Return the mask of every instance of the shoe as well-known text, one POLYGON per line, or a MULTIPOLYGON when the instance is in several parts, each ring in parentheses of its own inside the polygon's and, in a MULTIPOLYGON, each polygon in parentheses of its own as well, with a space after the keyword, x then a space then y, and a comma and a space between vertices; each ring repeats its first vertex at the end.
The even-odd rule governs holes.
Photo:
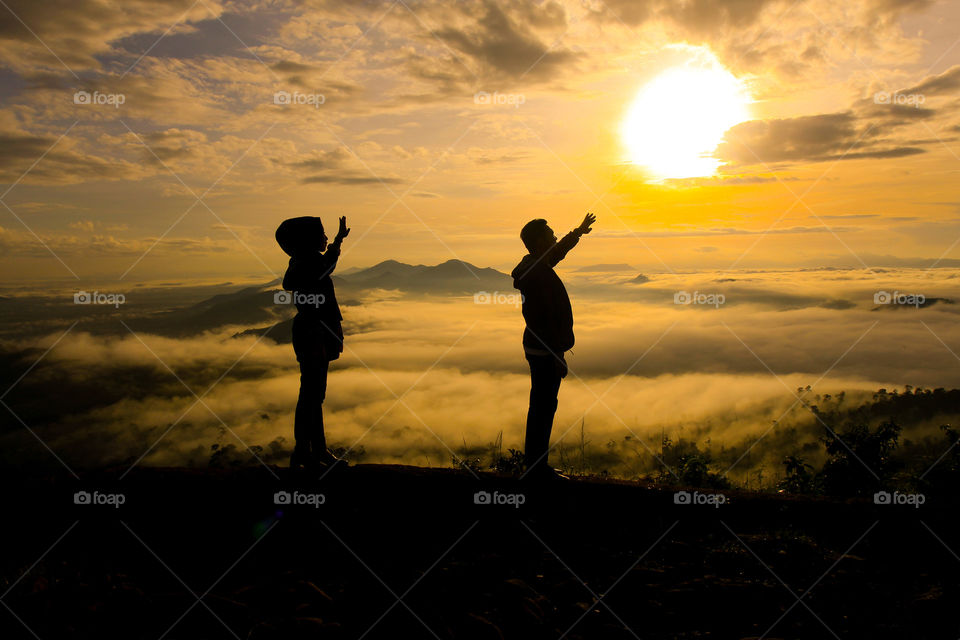
POLYGON ((290 462, 290 468, 294 470, 301 470, 309 468, 313 462, 312 457, 309 451, 299 450, 295 449, 291 455, 290 462))
POLYGON ((534 482, 569 482, 570 478, 559 471, 546 465, 540 465, 528 471, 524 478, 534 482))
POLYGON ((336 465, 340 468, 344 468, 348 466, 347 461, 335 455, 328 450, 324 450, 322 453, 316 454, 313 457, 314 464, 321 468, 332 468, 336 465))

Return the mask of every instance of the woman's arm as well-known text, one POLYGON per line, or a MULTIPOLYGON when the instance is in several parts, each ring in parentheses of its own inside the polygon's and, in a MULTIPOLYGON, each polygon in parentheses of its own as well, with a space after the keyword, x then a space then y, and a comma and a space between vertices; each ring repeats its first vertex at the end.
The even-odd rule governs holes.
POLYGON ((328 247, 324 255, 325 266, 323 276, 332 275, 340 255, 343 239, 349 234, 350 229, 346 227, 346 217, 339 217, 339 226, 337 234, 333 242, 328 247))

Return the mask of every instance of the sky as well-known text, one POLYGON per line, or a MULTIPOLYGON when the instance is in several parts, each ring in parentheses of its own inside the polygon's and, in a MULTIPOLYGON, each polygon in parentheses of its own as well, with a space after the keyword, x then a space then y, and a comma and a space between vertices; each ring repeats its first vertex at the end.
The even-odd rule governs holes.
MULTIPOLYGON (((508 2, 376 2, 159 0, 37 2, 9 0, 0 23, 0 179, 4 183, 0 223, 0 264, 8 281, 145 282, 170 279, 274 277, 285 265, 272 233, 281 220, 298 215, 347 216, 353 231, 341 264, 365 267, 388 258, 431 265, 453 258, 508 270, 523 252, 517 233, 526 220, 545 216, 560 233, 575 226, 588 209, 599 216, 595 233, 575 257, 578 264, 621 262, 659 273, 712 269, 848 266, 853 268, 956 266, 960 253, 957 194, 960 56, 955 27, 960 5, 943 1, 864 0, 842 3, 814 0, 508 2), (706 64, 729 74, 741 86, 745 120, 733 123, 711 154, 713 174, 664 178, 631 160, 630 145, 650 148, 648 139, 624 140, 623 124, 639 93, 665 71, 706 64)), ((647 130, 690 128, 716 112, 721 101, 708 84, 684 86, 646 113, 647 130)), ((657 138, 653 155, 669 155, 675 135, 657 138)))
MULTIPOLYGON (((531 218, 544 217, 560 235, 593 211, 598 223, 559 267, 573 302, 577 340, 561 392, 554 439, 570 444, 584 422, 597 456, 615 451, 618 474, 634 475, 664 433, 756 453, 734 469, 742 475, 816 439, 818 426, 801 399, 847 391, 847 403, 868 402, 879 388, 959 387, 960 165, 960 3, 931 0, 666 0, 333 2, 173 0, 3 0, 0 7, 0 355, 5 373, 0 451, 11 459, 85 465, 207 463, 211 445, 261 446, 264 459, 282 464, 289 448, 298 374, 290 345, 247 333, 290 317, 271 297, 288 260, 273 238, 284 218, 318 214, 331 230, 342 214, 351 228, 339 265, 341 275, 389 259, 430 266, 454 259, 508 273, 524 254, 518 231, 531 218), (227 315, 196 314, 192 304, 253 286, 227 315), (75 305, 80 290, 127 296, 121 305, 75 305), (783 440, 785 430, 799 424, 806 439, 783 440)), ((382 290, 340 282, 347 347, 331 373, 326 412, 331 445, 365 447, 368 461, 444 465, 462 452, 520 445, 529 380, 520 344, 522 321, 508 285, 487 304, 477 304, 476 291, 382 290)), ((939 436, 938 423, 906 425, 914 434, 939 436)))

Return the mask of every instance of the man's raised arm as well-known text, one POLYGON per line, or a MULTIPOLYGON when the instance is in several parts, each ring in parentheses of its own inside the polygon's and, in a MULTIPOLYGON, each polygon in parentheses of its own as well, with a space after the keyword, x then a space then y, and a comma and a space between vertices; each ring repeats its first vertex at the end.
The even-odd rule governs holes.
POLYGON ((545 259, 551 267, 556 266, 578 242, 581 236, 591 231, 591 226, 596 220, 596 216, 591 213, 587 213, 581 225, 568 233, 549 250, 545 259))

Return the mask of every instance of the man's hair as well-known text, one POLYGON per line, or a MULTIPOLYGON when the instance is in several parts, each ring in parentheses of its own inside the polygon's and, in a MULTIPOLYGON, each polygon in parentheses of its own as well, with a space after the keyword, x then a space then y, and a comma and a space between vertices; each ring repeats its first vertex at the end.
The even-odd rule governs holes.
POLYGON ((533 251, 538 245, 540 241, 545 235, 547 227, 547 221, 544 219, 535 219, 528 222, 521 230, 520 235, 522 241, 528 251, 533 251))

